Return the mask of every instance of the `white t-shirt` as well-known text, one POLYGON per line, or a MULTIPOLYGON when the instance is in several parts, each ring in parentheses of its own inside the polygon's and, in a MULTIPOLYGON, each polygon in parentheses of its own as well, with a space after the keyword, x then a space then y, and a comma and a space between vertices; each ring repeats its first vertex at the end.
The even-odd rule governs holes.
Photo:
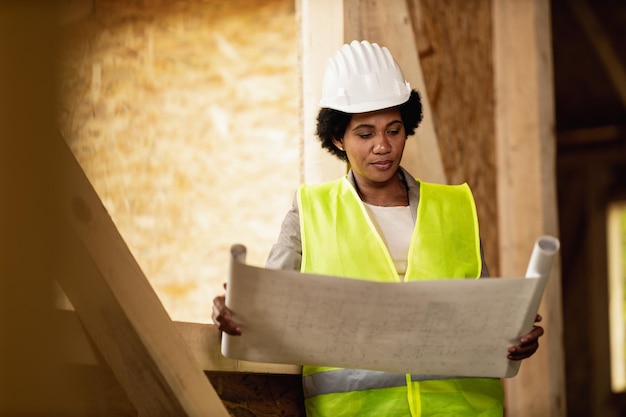
POLYGON ((408 252, 415 224, 411 211, 410 206, 387 207, 376 206, 365 203, 366 209, 388 249, 401 280, 403 281, 407 266, 408 252))

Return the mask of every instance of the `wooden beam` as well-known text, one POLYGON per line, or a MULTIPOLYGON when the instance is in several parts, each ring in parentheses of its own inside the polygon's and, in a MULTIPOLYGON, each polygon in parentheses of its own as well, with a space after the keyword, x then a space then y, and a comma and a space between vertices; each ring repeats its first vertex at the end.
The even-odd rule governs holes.
POLYGON ((625 136, 624 133, 626 131, 624 127, 619 125, 608 125, 604 126, 558 131, 557 133, 558 143, 559 147, 590 145, 599 144, 616 141, 625 136))
POLYGON ((436 134, 432 113, 414 34, 411 14, 406 0, 392 0, 384 2, 373 0, 344 0, 344 33, 345 43, 354 40, 366 40, 377 43, 388 48, 402 69, 411 86, 419 92, 422 98, 424 118, 416 132, 415 136, 407 141, 402 165, 415 176, 426 181, 441 183, 447 183, 436 134))
POLYGON ((61 214, 48 220, 60 226, 64 232, 58 246, 62 270, 57 278, 75 309, 86 331, 140 415, 151 416, 228 416, 228 413, 168 315, 125 243, 78 163, 61 137, 52 135, 42 149, 51 162, 52 171, 61 180, 54 199, 55 208, 61 214))
POLYGON ((184 322, 175 322, 176 327, 191 350, 194 356, 203 370, 208 371, 230 372, 263 373, 280 374, 301 375, 301 367, 296 365, 261 363, 230 359, 223 356, 220 349, 221 333, 215 325, 184 322))
POLYGON ((45 149, 48 131, 54 129, 57 98, 55 94, 56 72, 56 51, 59 44, 59 35, 51 17, 55 11, 47 1, 32 2, 0 2, 0 55, 3 63, 0 67, 0 187, 0 416, 62 416, 77 415, 76 390, 62 364, 59 350, 53 346, 56 336, 54 326, 50 319, 53 305, 52 278, 57 272, 55 239, 63 232, 55 223, 50 222, 50 201, 54 199, 53 189, 58 180, 51 171, 51 164, 45 149))
MULTIPOLYGON (((301 367, 292 365, 268 364, 234 360, 223 357, 220 352, 220 333, 215 325, 183 322, 173 322, 229 412, 233 415, 240 415, 244 410, 250 415, 279 415, 304 416, 304 404, 301 381, 301 367)), ((56 310, 53 319, 60 350, 64 353, 62 360, 74 371, 76 381, 80 381, 80 389, 76 390, 82 400, 82 410, 72 415, 81 415, 86 417, 108 415, 114 411, 116 416, 136 416, 133 407, 124 391, 110 371, 85 331, 76 313, 71 310, 56 310)))
POLYGON ((346 164, 324 150, 315 134, 317 113, 319 109, 319 102, 321 97, 322 83, 327 61, 343 44, 343 2, 339 0, 296 0, 296 9, 299 32, 299 56, 301 92, 302 102, 301 106, 302 142, 302 151, 303 177, 301 181, 308 183, 314 183, 332 180, 340 177, 346 173, 346 164))
MULTIPOLYGON (((294 365, 260 363, 230 359, 223 356, 220 349, 221 332, 212 324, 207 324, 184 322, 174 322, 175 327, 184 340, 201 369, 205 371, 217 372, 261 373, 301 375, 301 367, 294 365)), ((60 335, 59 339, 64 355, 64 360, 69 363, 84 365, 98 365, 97 352, 93 351, 92 343, 83 328, 78 317, 74 311, 64 310, 57 310, 55 314, 56 327, 60 335)))
POLYGON ((586 36, 594 47, 597 54, 612 83, 615 88, 624 108, 626 108, 626 68, 621 61, 612 44, 610 38, 606 33, 587 1, 583 0, 569 0, 568 2, 571 10, 581 26, 586 36))
MULTIPOLYGON (((555 176, 554 100, 553 96, 549 2, 541 0, 494 0, 493 5, 494 45, 494 68, 496 83, 496 110, 495 114, 498 176, 498 222, 500 249, 500 271, 503 276, 518 276, 524 273, 532 245, 536 238, 544 234, 558 236, 558 230, 555 176)), ((517 377, 505 381, 507 417, 523 416, 550 417, 565 416, 564 361, 562 334, 560 264, 557 262, 550 277, 540 310, 546 332, 541 341, 541 347, 532 358, 525 360, 517 377)))

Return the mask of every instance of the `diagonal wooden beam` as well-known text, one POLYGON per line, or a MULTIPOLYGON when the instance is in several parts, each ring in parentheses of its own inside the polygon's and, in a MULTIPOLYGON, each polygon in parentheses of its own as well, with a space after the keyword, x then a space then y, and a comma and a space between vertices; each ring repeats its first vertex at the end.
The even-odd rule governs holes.
MULTIPOLYGON (((189 348, 202 370, 214 372, 295 375, 301 375, 301 367, 294 365, 252 362, 227 358, 222 355, 220 349, 221 333, 214 324, 179 322, 174 321, 174 325, 189 348)), ((99 364, 98 358, 92 347, 92 342, 86 333, 75 312, 70 310, 55 310, 54 320, 59 336, 59 341, 63 354, 63 359, 68 363, 93 366, 99 364)))
POLYGON ((594 47, 607 74, 621 100, 623 106, 626 108, 626 67, 621 61, 613 46, 609 37, 603 28, 601 23, 597 18, 593 10, 585 0, 569 0, 569 5, 574 15, 583 29, 586 36, 594 47))
POLYGON ((86 331, 140 415, 145 416, 229 416, 227 411, 165 310, 125 243, 78 163, 62 138, 58 135, 46 142, 45 152, 55 174, 60 179, 54 204, 59 213, 58 218, 49 218, 64 231, 57 248, 61 254, 61 272, 57 278, 75 309, 86 331))
POLYGON ((441 183, 447 183, 428 95, 420 62, 419 54, 412 23, 412 17, 406 0, 390 0, 385 2, 374 0, 344 0, 344 37, 346 42, 365 39, 379 44, 388 48, 402 69, 405 76, 413 88, 419 91, 422 99, 424 118, 416 132, 415 137, 410 138, 407 142, 402 164, 410 172, 415 176, 426 181, 441 183))

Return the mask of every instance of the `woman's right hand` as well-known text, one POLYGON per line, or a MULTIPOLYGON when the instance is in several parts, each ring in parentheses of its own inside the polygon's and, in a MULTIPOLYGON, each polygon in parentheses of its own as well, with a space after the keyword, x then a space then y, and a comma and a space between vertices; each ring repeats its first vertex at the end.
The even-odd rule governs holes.
POLYGON ((225 300, 225 295, 215 296, 213 300, 212 318, 214 323, 220 331, 224 332, 230 335, 242 335, 241 329, 232 319, 232 314, 226 305, 225 300))

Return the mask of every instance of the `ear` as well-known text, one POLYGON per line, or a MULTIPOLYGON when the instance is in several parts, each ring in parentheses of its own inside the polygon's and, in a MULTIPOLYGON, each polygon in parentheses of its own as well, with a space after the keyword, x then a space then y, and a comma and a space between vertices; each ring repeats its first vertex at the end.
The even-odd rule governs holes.
POLYGON ((333 142, 336 147, 341 151, 345 151, 343 144, 342 139, 339 139, 333 138, 333 142))

